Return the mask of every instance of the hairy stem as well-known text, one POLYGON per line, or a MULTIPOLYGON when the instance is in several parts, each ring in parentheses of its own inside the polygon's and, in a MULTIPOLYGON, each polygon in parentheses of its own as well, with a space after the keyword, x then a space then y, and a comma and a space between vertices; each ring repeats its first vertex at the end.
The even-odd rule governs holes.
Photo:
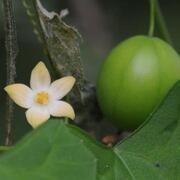
MULTIPOLYGON (((13 1, 11 0, 3 0, 4 18, 5 39, 6 54, 6 58, 7 78, 7 84, 11 84, 14 83, 15 78, 16 74, 15 60, 17 56, 18 52, 17 37, 16 27, 14 14, 13 5, 13 1)), ((11 145, 12 143, 12 125, 14 110, 13 106, 13 102, 7 96, 6 107, 6 111, 5 136, 5 145, 11 145)))

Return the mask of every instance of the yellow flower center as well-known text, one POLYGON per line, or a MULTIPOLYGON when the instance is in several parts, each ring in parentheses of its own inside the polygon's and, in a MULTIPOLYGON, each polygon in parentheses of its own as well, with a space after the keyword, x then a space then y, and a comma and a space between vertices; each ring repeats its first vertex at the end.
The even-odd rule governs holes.
POLYGON ((49 96, 47 92, 43 91, 38 93, 37 94, 35 98, 35 101, 40 104, 43 105, 44 105, 48 104, 49 100, 49 96))

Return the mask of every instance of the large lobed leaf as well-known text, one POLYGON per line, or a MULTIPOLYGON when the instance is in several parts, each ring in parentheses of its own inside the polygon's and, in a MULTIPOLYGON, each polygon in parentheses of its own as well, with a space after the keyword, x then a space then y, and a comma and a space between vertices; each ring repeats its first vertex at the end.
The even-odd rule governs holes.
POLYGON ((52 180, 60 179, 65 180, 126 180, 175 180, 180 179, 180 126, 179 121, 180 113, 180 83, 178 83, 171 91, 164 102, 161 105, 143 125, 130 136, 126 139, 118 144, 113 149, 105 147, 89 137, 85 132, 74 126, 66 124, 58 120, 51 119, 48 123, 33 131, 28 135, 14 148, 1 156, 0 161, 0 177, 4 180, 17 180, 21 179, 26 180, 35 179, 39 180, 43 179, 52 180))

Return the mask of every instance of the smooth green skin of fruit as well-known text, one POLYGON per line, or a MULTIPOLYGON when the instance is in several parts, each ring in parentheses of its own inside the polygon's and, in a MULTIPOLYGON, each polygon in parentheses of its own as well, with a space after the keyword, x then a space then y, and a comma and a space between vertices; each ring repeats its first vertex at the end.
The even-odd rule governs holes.
POLYGON ((100 72, 97 87, 97 94, 100 107, 105 116, 111 121, 115 123, 120 129, 133 129, 137 128, 160 103, 170 89, 180 78, 180 57, 170 45, 158 38, 143 36, 135 36, 123 42, 116 47, 112 51, 104 63, 100 72))

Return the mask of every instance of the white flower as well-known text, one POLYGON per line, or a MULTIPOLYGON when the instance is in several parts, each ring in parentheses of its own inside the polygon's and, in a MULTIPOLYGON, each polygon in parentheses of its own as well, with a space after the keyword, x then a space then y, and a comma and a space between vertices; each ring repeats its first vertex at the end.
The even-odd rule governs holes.
POLYGON ((61 100, 72 88, 75 82, 75 78, 71 76, 64 77, 55 81, 51 83, 51 78, 49 73, 44 63, 43 62, 39 62, 32 71, 31 75, 30 84, 31 89, 27 86, 23 84, 15 84, 9 85, 4 88, 5 90, 14 101, 15 103, 24 108, 28 109, 26 112, 26 116, 27 120, 32 127, 35 128, 46 121, 50 118, 50 115, 58 117, 67 117, 71 119, 75 119, 75 114, 73 109, 71 105, 61 100))

